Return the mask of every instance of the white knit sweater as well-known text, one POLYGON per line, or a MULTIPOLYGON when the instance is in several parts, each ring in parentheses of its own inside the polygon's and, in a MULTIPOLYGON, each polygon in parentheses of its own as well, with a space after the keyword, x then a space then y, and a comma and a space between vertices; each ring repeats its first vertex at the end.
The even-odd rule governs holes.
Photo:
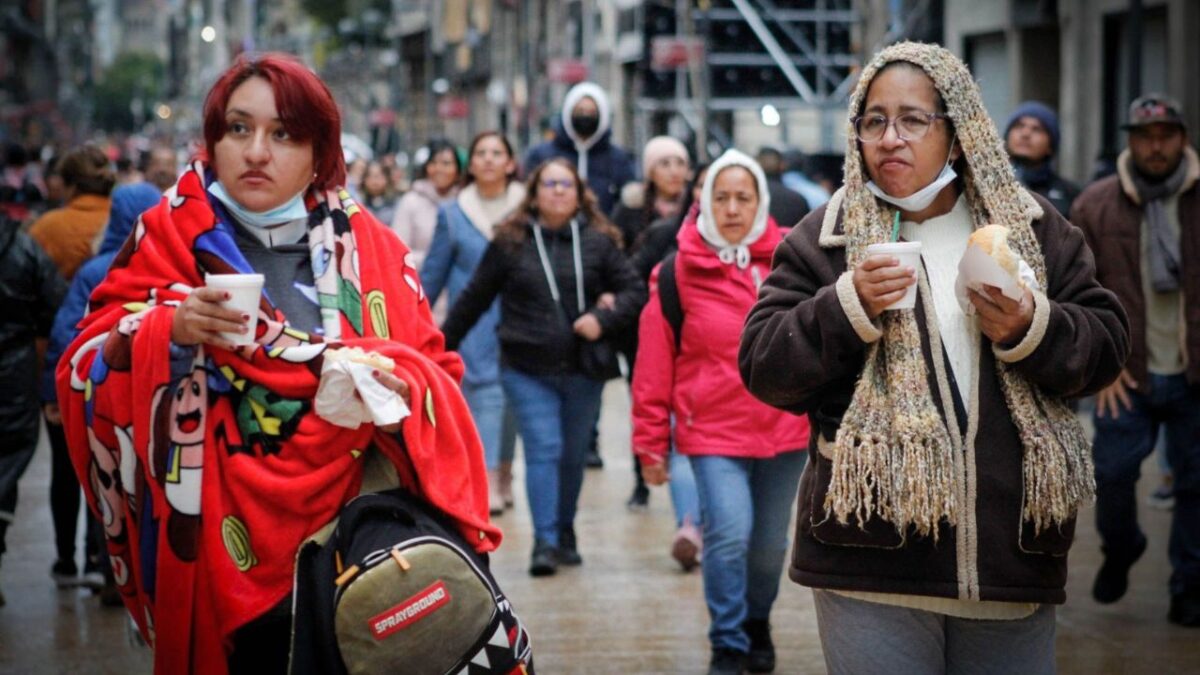
POLYGON ((977 318, 967 317, 958 304, 954 288, 958 264, 966 249, 968 239, 973 229, 970 213, 964 197, 960 196, 950 212, 919 223, 906 221, 901 223, 900 234, 905 240, 922 242, 922 257, 929 284, 942 343, 947 353, 964 407, 969 405, 974 376, 976 350, 980 337, 977 318))

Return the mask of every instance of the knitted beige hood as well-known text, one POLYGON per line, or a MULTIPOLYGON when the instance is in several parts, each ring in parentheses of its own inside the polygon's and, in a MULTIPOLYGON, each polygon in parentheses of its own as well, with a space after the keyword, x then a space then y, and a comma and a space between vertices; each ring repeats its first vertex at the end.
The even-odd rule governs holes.
MULTIPOLYGON (((890 522, 903 537, 911 526, 918 535, 938 537, 938 523, 958 524, 964 500, 961 491, 964 459, 956 419, 945 420, 934 403, 926 376, 932 368, 924 359, 914 310, 888 311, 881 316, 883 337, 869 346, 865 366, 836 438, 833 454, 833 473, 824 508, 844 524, 853 515, 861 527, 875 514, 890 522)), ((1009 243, 1034 270, 1041 288, 1047 288, 1045 263, 1030 224, 1042 211, 1017 183, 995 127, 985 111, 977 84, 964 64, 944 47, 917 43, 899 43, 883 50, 865 67, 849 104, 849 119, 861 113, 872 78, 888 63, 905 60, 921 68, 932 80, 945 103, 965 159, 961 182, 975 227, 995 222, 1010 227, 1009 243)), ((1039 531, 1072 518, 1080 503, 1094 496, 1094 480, 1090 446, 1075 416, 1062 400, 1048 396, 998 359, 996 365, 1005 399, 1024 449, 1024 516, 1039 531)), ((843 227, 845 231, 848 267, 863 261, 867 245, 889 240, 894 209, 875 197, 863 186, 867 180, 852 123, 848 118, 843 227)), ((940 353, 940 339, 930 336, 935 355, 940 353)), ((923 306, 932 307, 923 290, 923 306)))

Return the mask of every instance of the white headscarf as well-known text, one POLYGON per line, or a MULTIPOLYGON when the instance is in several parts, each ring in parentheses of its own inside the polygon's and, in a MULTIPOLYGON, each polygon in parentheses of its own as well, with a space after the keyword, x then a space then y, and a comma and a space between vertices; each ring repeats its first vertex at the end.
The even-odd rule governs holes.
POLYGON ((749 265, 751 258, 749 247, 765 232, 768 222, 768 214, 770 198, 766 177, 760 165, 751 157, 735 149, 729 149, 709 166, 706 174, 701 196, 700 209, 697 225, 699 232, 705 241, 717 248, 719 260, 726 264, 734 264, 743 269, 749 265), (718 229, 712 208, 713 187, 717 176, 725 169, 733 166, 740 166, 750 171, 757 183, 759 199, 758 207, 751 229, 742 241, 736 244, 732 244, 725 240, 718 229))
POLYGON ((606 93, 597 84, 590 82, 581 82, 570 89, 565 97, 561 113, 561 119, 564 131, 574 144, 578 154, 577 171, 586 182, 588 176, 588 152, 610 128, 611 120, 610 102, 606 93), (584 98, 592 98, 596 103, 599 115, 599 125, 595 133, 586 138, 581 138, 575 130, 571 118, 574 108, 584 98))

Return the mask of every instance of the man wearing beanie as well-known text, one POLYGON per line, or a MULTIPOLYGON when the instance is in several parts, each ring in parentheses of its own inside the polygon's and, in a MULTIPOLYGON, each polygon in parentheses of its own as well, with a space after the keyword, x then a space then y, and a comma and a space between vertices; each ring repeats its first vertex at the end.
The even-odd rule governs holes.
POLYGON ((1147 539, 1138 524, 1135 493, 1141 463, 1153 450, 1160 428, 1165 426, 1167 458, 1174 472, 1175 501, 1169 543, 1171 565, 1169 621, 1183 626, 1200 627, 1200 276, 1196 267, 1200 254, 1200 161, 1190 144, 1178 103, 1164 96, 1151 94, 1134 101, 1127 115, 1128 146, 1117 159, 1117 174, 1092 183, 1073 204, 1073 222, 1082 229, 1095 256, 1098 282, 1115 293, 1129 315, 1132 350, 1121 377, 1097 395, 1093 449, 1096 473, 1096 520, 1105 560, 1094 582, 1093 595, 1100 603, 1116 603, 1127 591, 1129 570, 1147 549, 1147 539))
POLYGON ((1060 134, 1057 115, 1051 108, 1037 101, 1027 101, 1019 104, 1008 120, 1005 130, 1005 143, 1019 181, 1028 188, 1048 199, 1063 216, 1070 219, 1069 208, 1080 190, 1077 186, 1058 175, 1054 170, 1053 161, 1058 149, 1060 134))

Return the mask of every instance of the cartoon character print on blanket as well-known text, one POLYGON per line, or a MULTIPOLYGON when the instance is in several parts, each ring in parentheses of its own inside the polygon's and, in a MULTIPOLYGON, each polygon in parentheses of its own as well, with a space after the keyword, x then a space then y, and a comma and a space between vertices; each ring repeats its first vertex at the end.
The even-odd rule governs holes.
POLYGON ((312 333, 294 329, 266 294, 260 301, 256 343, 230 350, 174 345, 170 339, 174 310, 209 273, 250 272, 227 218, 205 192, 213 176, 203 164, 195 162, 159 204, 141 215, 103 283, 95 289, 78 337, 61 360, 56 377, 72 461, 90 505, 101 516, 120 591, 143 637, 154 647, 156 671, 165 672, 222 672, 224 643, 233 630, 272 607, 291 589, 293 557, 302 539, 330 520, 359 487, 364 450, 375 447, 396 467, 401 484, 452 517, 463 536, 482 552, 495 549, 501 534, 487 519, 486 471, 479 442, 457 382, 463 373, 461 359, 446 350, 419 287, 410 282, 409 250, 389 229, 365 216, 345 191, 309 192, 309 242, 321 325, 312 333), (326 349, 356 346, 391 358, 425 414, 411 416, 397 436, 367 425, 351 431, 326 423, 311 410, 326 349))

